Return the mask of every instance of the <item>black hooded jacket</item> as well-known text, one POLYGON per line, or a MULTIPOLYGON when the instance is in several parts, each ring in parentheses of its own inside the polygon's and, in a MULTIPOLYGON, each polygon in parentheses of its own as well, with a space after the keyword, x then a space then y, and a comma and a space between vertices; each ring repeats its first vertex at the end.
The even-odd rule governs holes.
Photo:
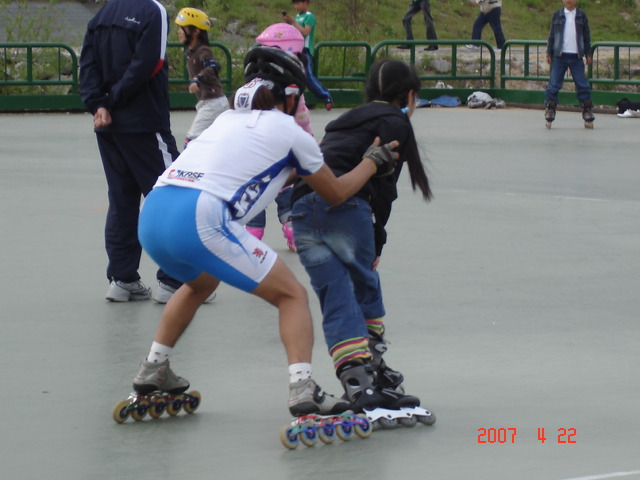
MULTIPOLYGON (((380 137, 381 145, 396 140, 401 144, 397 150, 400 156, 395 172, 389 176, 380 178, 372 177, 357 195, 370 203, 374 217, 374 227, 376 254, 380 255, 383 246, 386 242, 385 226, 390 216, 392 203, 397 197, 396 183, 402 167, 402 163, 408 154, 417 154, 417 146, 413 130, 409 119, 397 106, 384 102, 369 102, 347 112, 327 125, 320 147, 323 153, 325 162, 332 170, 337 177, 350 171, 361 162, 363 155, 376 137, 380 137)), ((300 178, 293 187, 292 203, 313 190, 300 178)))

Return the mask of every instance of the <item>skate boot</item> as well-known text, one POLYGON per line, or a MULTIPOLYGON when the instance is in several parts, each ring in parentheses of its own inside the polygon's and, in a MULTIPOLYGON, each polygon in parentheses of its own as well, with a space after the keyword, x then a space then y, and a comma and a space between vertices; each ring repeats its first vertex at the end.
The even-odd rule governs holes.
POLYGON ((293 234, 292 221, 287 221, 282 225, 282 229, 283 235, 286 239, 288 248, 295 253, 297 250, 294 240, 293 234))
POLYGON ((384 388, 390 388, 398 391, 404 393, 402 385, 404 378, 401 373, 392 369, 387 365, 382 356, 387 350, 387 343, 381 335, 375 334, 370 332, 369 341, 369 349, 372 355, 371 365, 374 369, 376 377, 376 384, 384 388))
POLYGON ((348 367, 341 371, 339 377, 344 389, 354 411, 372 410, 378 408, 398 409, 404 407, 410 407, 419 406, 420 400, 416 397, 403 394, 394 390, 376 385, 376 376, 374 368, 369 364, 362 364, 348 367))
POLYGON ((319 413, 323 415, 342 413, 350 408, 349 403, 325 392, 311 378, 289 384, 290 394, 288 403, 290 412, 293 416, 299 416, 319 413))
POLYGON ((189 387, 189 381, 174 374, 170 368, 168 360, 161 363, 153 363, 145 360, 141 364, 140 369, 134 379, 133 388, 139 394, 144 395, 154 391, 158 391, 175 394, 185 392, 189 387))
POLYGON ((381 428, 393 428, 399 425, 410 427, 415 426, 418 421, 427 425, 435 424, 435 416, 429 411, 421 407, 419 398, 401 393, 396 390, 375 385, 375 375, 373 367, 367 363, 348 367, 340 372, 339 377, 354 411, 363 411, 373 426, 374 430, 381 428))
POLYGON ((199 407, 201 399, 200 393, 194 390, 187 393, 183 393, 189 387, 189 383, 186 379, 176 376, 169 367, 169 360, 162 363, 152 363, 145 360, 141 365, 133 383, 134 392, 129 395, 128 399, 118 402, 113 410, 113 419, 118 423, 124 423, 130 415, 135 421, 141 421, 147 414, 154 419, 159 418, 165 412, 171 416, 175 416, 182 409, 190 415, 199 407))
POLYGON ((584 121, 584 127, 588 129, 593 129, 593 123, 595 119, 592 109, 593 109, 593 102, 589 99, 584 101, 583 101, 581 105, 583 110, 582 113, 582 117, 584 121))
POLYGON ((557 106, 557 102, 553 100, 549 100, 545 105, 545 115, 546 125, 547 129, 550 129, 553 121, 555 120, 557 106))

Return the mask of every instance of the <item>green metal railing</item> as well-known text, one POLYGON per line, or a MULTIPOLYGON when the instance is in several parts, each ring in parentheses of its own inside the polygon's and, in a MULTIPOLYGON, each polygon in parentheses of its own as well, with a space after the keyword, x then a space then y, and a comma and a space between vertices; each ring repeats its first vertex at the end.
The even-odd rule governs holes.
POLYGON ((46 86, 69 86, 72 93, 78 93, 78 60, 75 51, 66 44, 58 43, 0 43, 0 51, 2 58, 1 64, 2 68, 0 82, 0 86, 31 86, 35 85, 46 86), (20 63, 23 56, 23 67, 18 66, 19 78, 15 79, 9 71, 9 67, 13 64, 20 63), (50 67, 48 73, 34 71, 37 66, 44 63, 39 60, 46 59, 50 67), (64 75, 64 71, 68 71, 68 75, 64 75), (66 80, 64 76, 72 77, 66 80), (20 54, 20 50, 25 52, 20 54))
POLYGON ((592 84, 609 85, 629 85, 640 86, 640 42, 596 42, 593 46, 593 62, 588 68, 588 76, 592 84), (611 69, 604 67, 604 65, 611 63, 611 69))
MULTIPOLYGON (((549 81, 549 72, 546 62, 546 42, 535 40, 509 40, 498 54, 488 42, 459 40, 445 41, 423 41, 385 40, 372 47, 365 42, 321 42, 316 45, 313 69, 319 79, 330 89, 336 105, 351 105, 361 103, 363 87, 372 63, 383 57, 400 58, 414 67, 423 83, 421 98, 432 98, 444 94, 456 96, 464 100, 472 91, 481 90, 512 103, 543 103, 545 83, 549 81), (435 81, 452 82, 453 89, 435 89, 435 81), (478 50, 470 52, 461 47, 470 43, 480 46, 478 50), (438 46, 438 50, 423 51, 428 46, 438 46), (540 82, 538 88, 531 88, 530 82, 540 82), (408 45, 409 49, 399 50, 400 45, 408 45)), ((0 111, 67 110, 84 110, 78 92, 78 56, 70 46, 59 43, 0 43, 0 111)), ((588 77, 593 86, 594 103, 612 105, 622 96, 640 101, 640 42, 598 42, 593 45, 595 61, 588 67, 588 77)), ((193 108, 196 101, 194 95, 188 93, 186 86, 189 80, 183 45, 177 42, 170 42, 168 48, 171 108, 193 108)), ((220 42, 210 42, 215 56, 222 66, 220 77, 226 93, 231 94, 238 85, 234 85, 233 73, 242 60, 233 58, 228 48, 220 42)), ((560 103, 576 101, 570 85, 560 93, 560 103)), ((313 95, 307 94, 310 105, 315 103, 313 95)))
POLYGON ((409 41, 388 40, 378 43, 372 50, 372 63, 379 57, 388 57, 397 56, 396 51, 388 48, 396 48, 402 45, 407 45, 409 55, 408 62, 418 73, 420 78, 423 82, 427 80, 434 81, 474 81, 487 82, 489 90, 495 88, 495 70, 496 58, 494 50, 489 43, 482 41, 455 40, 451 41, 409 41), (462 68, 462 62, 458 50, 468 44, 478 45, 479 50, 473 54, 479 63, 475 72, 462 68), (434 54, 442 60, 446 56, 450 66, 449 73, 429 72, 429 63, 434 54), (438 49, 420 56, 419 48, 437 45, 438 49), (450 51, 444 52, 444 47, 450 47, 450 51), (418 55, 415 53, 418 48, 418 55), (436 54, 436 51, 443 53, 436 54))

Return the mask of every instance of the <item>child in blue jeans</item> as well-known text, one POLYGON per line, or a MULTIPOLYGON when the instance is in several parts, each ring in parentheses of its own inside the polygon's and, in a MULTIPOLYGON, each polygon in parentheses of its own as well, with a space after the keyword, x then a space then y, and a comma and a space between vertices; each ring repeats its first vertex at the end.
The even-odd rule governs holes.
POLYGON ((548 129, 555 118, 559 91, 562 87, 563 82, 567 69, 569 69, 576 87, 576 95, 583 110, 582 116, 585 122, 585 127, 592 128, 595 117, 592 112, 593 104, 591 98, 590 85, 586 77, 584 57, 588 66, 592 61, 592 54, 590 32, 588 20, 586 13, 576 7, 578 0, 562 0, 564 7, 553 14, 547 48, 547 61, 551 66, 550 79, 545 94, 545 115, 548 129))
POLYGON ((366 89, 366 103, 347 112, 328 124, 320 146, 327 164, 337 176, 347 174, 355 167, 373 139, 379 136, 383 142, 393 139, 400 141, 398 166, 391 175, 369 180, 361 190, 338 207, 333 207, 313 192, 304 180, 297 180, 293 187, 291 216, 294 229, 294 237, 300 259, 308 274, 321 305, 325 338, 338 377, 353 408, 357 411, 381 408, 398 410, 404 407, 413 408, 420 404, 418 397, 402 394, 403 374, 389 368, 381 358, 386 348, 383 319, 385 312, 377 267, 386 237, 385 226, 390 216, 392 203, 397 197, 396 183, 403 163, 407 164, 413 188, 419 188, 425 200, 431 199, 431 191, 420 157, 410 118, 415 109, 416 100, 421 87, 419 78, 409 66, 398 60, 383 60, 372 67, 366 89))

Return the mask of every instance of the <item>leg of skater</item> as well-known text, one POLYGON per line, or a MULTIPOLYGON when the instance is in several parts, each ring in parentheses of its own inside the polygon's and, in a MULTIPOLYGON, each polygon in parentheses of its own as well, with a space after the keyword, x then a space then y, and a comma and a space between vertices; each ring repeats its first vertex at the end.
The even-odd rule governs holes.
POLYGON ((349 404, 326 393, 312 380, 311 358, 314 338, 312 320, 308 304, 308 298, 305 290, 282 260, 278 258, 268 275, 252 293, 267 301, 278 308, 280 336, 286 352, 289 366, 290 387, 289 409, 292 415, 297 416, 314 413, 331 414, 343 412, 349 408, 349 404))
POLYGON ((555 57, 548 57, 548 62, 551 66, 550 79, 545 92, 545 118, 547 122, 547 128, 551 128, 551 124, 555 119, 557 105, 558 94, 562 87, 565 75, 568 68, 568 65, 562 57, 553 56, 555 57))
POLYGON ((576 95, 583 110, 582 115, 586 128, 592 128, 595 118, 592 111, 593 105, 591 98, 591 90, 590 85, 585 73, 585 66, 584 62, 580 57, 576 56, 569 64, 569 68, 576 88, 576 95))

